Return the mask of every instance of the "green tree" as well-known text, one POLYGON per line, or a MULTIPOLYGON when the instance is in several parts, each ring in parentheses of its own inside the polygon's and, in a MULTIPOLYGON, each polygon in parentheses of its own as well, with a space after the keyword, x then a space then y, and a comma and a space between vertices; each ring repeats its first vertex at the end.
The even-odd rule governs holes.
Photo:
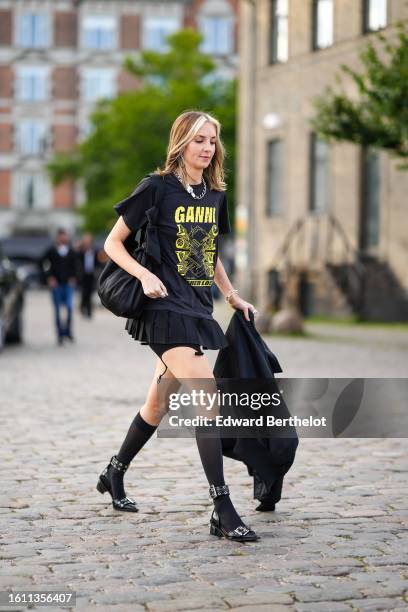
POLYGON ((222 125, 222 137, 227 153, 225 166, 231 217, 233 213, 235 147, 235 114, 236 81, 222 81, 215 74, 215 64, 209 56, 198 51, 202 36, 193 30, 185 29, 168 37, 169 50, 164 53, 149 51, 142 52, 138 60, 127 58, 125 65, 130 72, 142 79, 143 84, 140 89, 122 94, 115 99, 101 101, 92 116, 92 129, 90 135, 69 154, 56 155, 47 166, 52 179, 56 184, 67 178, 83 181, 87 200, 78 208, 83 220, 83 228, 96 233, 106 232, 117 219, 112 206, 128 195, 143 176, 164 163, 170 128, 177 115, 188 109, 196 109, 211 113, 219 119, 222 125))
MULTIPOLYGON (((404 160, 408 159, 408 34, 403 24, 399 23, 396 29, 396 40, 391 40, 382 34, 375 35, 381 48, 377 48, 371 40, 359 54, 364 68, 363 72, 358 72, 345 65, 341 65, 341 70, 350 77, 356 86, 359 100, 353 100, 344 93, 340 74, 336 79, 341 91, 336 93, 332 87, 327 87, 324 94, 314 99, 316 113, 311 122, 313 128, 318 135, 327 140, 354 142, 366 146, 385 149, 398 158, 404 160)), ((399 167, 407 170, 408 164, 404 163, 399 167)))

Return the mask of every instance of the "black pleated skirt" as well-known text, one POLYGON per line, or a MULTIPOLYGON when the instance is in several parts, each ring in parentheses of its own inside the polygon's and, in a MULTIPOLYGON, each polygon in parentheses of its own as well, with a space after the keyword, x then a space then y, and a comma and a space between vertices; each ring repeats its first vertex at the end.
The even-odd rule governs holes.
POLYGON ((228 341, 220 326, 216 320, 184 315, 170 310, 145 310, 139 318, 127 320, 125 329, 133 338, 143 344, 158 343, 166 344, 187 342, 197 344, 201 346, 205 349, 220 349, 228 346, 228 341))

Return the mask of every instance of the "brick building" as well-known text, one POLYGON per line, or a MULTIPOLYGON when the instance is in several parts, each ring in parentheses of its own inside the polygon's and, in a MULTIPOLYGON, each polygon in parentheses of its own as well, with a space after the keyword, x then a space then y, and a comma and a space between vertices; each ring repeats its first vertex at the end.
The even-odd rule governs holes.
POLYGON ((58 225, 74 230, 78 223, 75 207, 83 198, 77 187, 68 181, 56 187, 51 186, 43 166, 55 152, 69 151, 87 132, 89 115, 97 99, 112 97, 125 90, 137 87, 137 81, 121 68, 125 55, 146 49, 165 50, 165 36, 184 27, 192 27, 204 33, 203 51, 215 58, 219 73, 228 79, 237 72, 237 0, 173 0, 169 1, 111 0, 0 0, 0 235, 52 233, 58 225))
MULTIPOLYGON (((238 147, 237 267, 239 284, 261 309, 273 310, 288 304, 296 306, 305 314, 326 314, 344 316, 359 313, 368 319, 403 320, 408 319, 407 212, 408 174, 397 169, 397 164, 385 151, 375 152, 349 144, 327 145, 312 133, 309 120, 314 114, 312 98, 323 93, 326 85, 334 85, 334 77, 343 63, 360 70, 359 51, 378 30, 391 39, 395 38, 395 22, 408 17, 408 2, 399 0, 240 0, 240 95, 238 147)), ((342 81, 352 94, 356 95, 349 78, 342 81)))

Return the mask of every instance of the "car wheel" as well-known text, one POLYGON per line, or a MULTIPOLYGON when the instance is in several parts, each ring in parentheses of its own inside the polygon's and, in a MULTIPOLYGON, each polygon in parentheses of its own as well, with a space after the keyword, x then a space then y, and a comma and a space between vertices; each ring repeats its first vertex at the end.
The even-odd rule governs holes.
POLYGON ((5 325, 3 320, 0 316, 0 353, 1 353, 4 347, 5 341, 5 325))
POLYGON ((6 341, 10 343, 22 343, 22 309, 20 308, 17 313, 10 328, 9 329, 6 335, 6 341))

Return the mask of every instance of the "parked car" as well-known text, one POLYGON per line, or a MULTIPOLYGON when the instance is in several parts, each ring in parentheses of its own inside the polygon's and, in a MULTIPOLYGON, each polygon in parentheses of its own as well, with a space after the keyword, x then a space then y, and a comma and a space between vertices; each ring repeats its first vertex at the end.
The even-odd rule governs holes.
POLYGON ((22 319, 23 313, 25 284, 24 279, 24 273, 18 270, 10 260, 5 255, 0 245, 0 352, 6 342, 14 343, 18 343, 22 341, 22 319))
POLYGON ((0 240, 0 247, 2 247, 3 253, 12 263, 24 279, 26 288, 40 288, 46 284, 44 274, 41 265, 41 261, 48 249, 53 243, 52 239, 47 235, 20 235, 16 236, 9 236, 0 240))

